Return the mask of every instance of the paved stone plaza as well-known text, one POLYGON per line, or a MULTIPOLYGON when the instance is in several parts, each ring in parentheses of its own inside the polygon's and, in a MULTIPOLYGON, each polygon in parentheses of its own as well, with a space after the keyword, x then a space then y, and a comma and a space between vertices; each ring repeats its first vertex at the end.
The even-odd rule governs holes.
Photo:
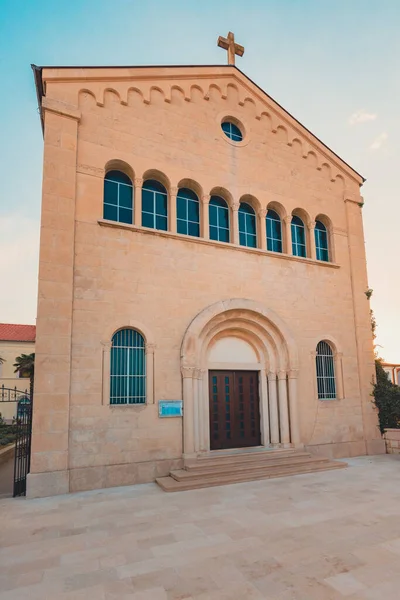
POLYGON ((348 469, 166 495, 154 484, 95 491, 38 500, 4 499, 0 501, 0 600, 129 600, 340 600, 398 600, 400 593, 400 456, 351 458, 348 469))

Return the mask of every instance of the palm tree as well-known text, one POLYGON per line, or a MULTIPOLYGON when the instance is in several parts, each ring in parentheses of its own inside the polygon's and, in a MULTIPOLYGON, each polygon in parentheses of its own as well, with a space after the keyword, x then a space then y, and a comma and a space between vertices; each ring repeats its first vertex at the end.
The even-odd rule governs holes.
POLYGON ((32 402, 33 394, 34 379, 35 357, 35 352, 30 354, 21 354, 20 356, 16 357, 14 365, 15 369, 15 373, 19 373, 20 377, 29 377, 30 383, 30 397, 32 402))

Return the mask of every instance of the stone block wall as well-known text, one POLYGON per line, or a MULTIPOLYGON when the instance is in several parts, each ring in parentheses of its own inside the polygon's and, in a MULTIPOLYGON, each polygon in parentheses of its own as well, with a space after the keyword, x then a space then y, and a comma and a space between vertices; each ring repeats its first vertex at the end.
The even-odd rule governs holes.
POLYGON ((386 450, 388 454, 400 454, 400 429, 386 429, 384 435, 386 446, 386 450))

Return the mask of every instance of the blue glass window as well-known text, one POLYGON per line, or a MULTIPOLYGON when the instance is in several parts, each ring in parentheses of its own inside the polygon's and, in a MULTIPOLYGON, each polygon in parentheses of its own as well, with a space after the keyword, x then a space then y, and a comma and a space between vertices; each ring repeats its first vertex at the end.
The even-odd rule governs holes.
POLYGON ((274 210, 268 209, 266 217, 267 246, 268 251, 282 252, 282 227, 281 220, 278 214, 274 210))
POLYGON ((317 260, 329 262, 329 258, 328 235, 327 230, 324 224, 320 221, 316 221, 315 228, 315 234, 316 256, 317 260))
POLYGON ((233 123, 229 121, 228 121, 221 123, 221 127, 227 137, 233 141, 238 142, 242 141, 243 137, 243 136, 239 128, 233 123))
POLYGON ((326 341, 322 341, 317 344, 316 363, 318 398, 321 399, 336 399, 336 392, 335 373, 333 352, 331 347, 326 341))
POLYGON ((229 210, 227 204, 224 199, 218 196, 211 196, 209 204, 209 229, 210 239, 225 242, 230 242, 229 221, 229 210))
POLYGON ((199 200, 196 194, 192 190, 185 188, 180 188, 177 195, 177 232, 183 234, 198 237, 200 236, 200 221, 199 200))
POLYGON ((257 247, 256 222, 256 218, 255 213, 253 209, 249 204, 242 202, 239 209, 238 213, 239 225, 239 239, 240 245, 250 247, 257 247))
POLYGON ((138 332, 132 329, 124 329, 115 333, 112 339, 110 373, 110 404, 142 404, 146 402, 146 385, 145 342, 143 336, 138 332))
POLYGON ((104 180, 103 214, 103 218, 108 220, 131 224, 133 223, 133 192, 132 183, 129 177, 122 172, 114 170, 107 173, 104 180))
POLYGON ((306 257, 306 246, 305 227, 303 221, 297 216, 293 216, 291 223, 292 245, 292 252, 293 256, 306 257))
POLYGON ((166 189, 162 184, 155 180, 147 180, 143 183, 142 192, 142 226, 160 230, 167 231, 168 227, 168 198, 166 189))

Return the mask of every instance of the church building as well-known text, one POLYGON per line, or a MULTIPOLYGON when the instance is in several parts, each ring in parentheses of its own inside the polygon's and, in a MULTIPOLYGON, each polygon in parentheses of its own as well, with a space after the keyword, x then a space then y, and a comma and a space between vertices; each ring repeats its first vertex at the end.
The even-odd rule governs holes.
POLYGON ((32 453, 27 495, 33 497, 153 481, 194 462, 218 456, 242 456, 253 451, 275 454, 302 451, 330 459, 385 452, 370 391, 375 371, 370 317, 360 189, 365 179, 236 67, 234 58, 244 52, 231 33, 218 44, 228 52, 228 64, 213 66, 33 67, 44 136, 44 158, 32 453))

